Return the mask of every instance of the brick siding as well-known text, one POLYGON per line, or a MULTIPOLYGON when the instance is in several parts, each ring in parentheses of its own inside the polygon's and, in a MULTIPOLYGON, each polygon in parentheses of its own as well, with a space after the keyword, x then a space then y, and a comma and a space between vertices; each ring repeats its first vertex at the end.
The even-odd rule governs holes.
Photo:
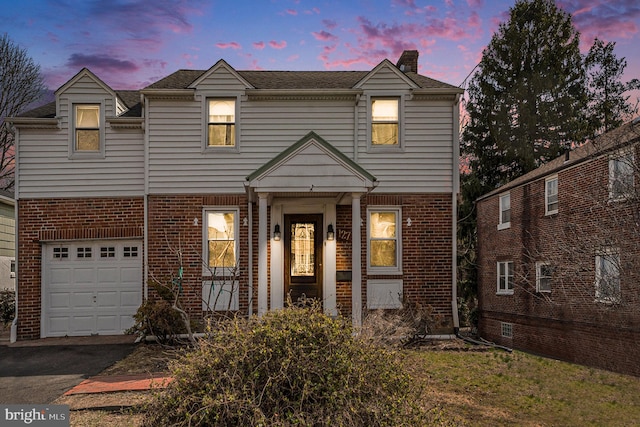
POLYGON ((18 258, 18 339, 34 339, 40 337, 41 305, 42 242, 54 241, 87 240, 119 238, 143 238, 143 198, 134 198, 56 199, 22 199, 18 201, 18 239, 19 243, 18 258))
POLYGON ((511 228, 497 231, 499 208, 499 194, 481 200, 477 203, 478 221, 478 265, 479 331, 484 338, 515 348, 564 360, 640 376, 640 332, 637 327, 640 322, 640 294, 638 286, 640 282, 640 236, 637 225, 637 208, 628 203, 608 201, 608 156, 604 156, 558 172, 559 210, 557 214, 545 215, 545 177, 511 189, 511 228), (619 247, 621 260, 621 301, 612 304, 595 301, 595 257, 599 250, 619 247), (497 261, 514 261, 515 283, 513 295, 497 295, 497 261), (536 292, 536 261, 549 261, 554 269, 550 293, 536 292), (501 337, 501 322, 513 323, 513 338, 501 337))

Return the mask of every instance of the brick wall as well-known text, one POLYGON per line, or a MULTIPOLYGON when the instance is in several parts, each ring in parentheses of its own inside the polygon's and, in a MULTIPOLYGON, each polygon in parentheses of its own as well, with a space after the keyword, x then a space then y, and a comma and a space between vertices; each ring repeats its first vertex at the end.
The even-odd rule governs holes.
POLYGON ((498 230, 499 194, 478 202, 478 293, 480 313, 479 330, 483 337, 508 346, 565 360, 640 376, 640 345, 640 331, 636 328, 640 321, 640 240, 637 205, 610 201, 608 197, 608 155, 558 172, 559 210, 557 214, 545 215, 544 202, 545 178, 511 189, 511 228, 498 230), (621 300, 616 303, 597 302, 595 296, 595 255, 605 248, 619 248, 621 258, 621 300), (497 295, 497 261, 514 261, 515 285, 513 295, 497 295), (536 261, 550 262, 554 269, 551 293, 536 292, 536 261), (513 339, 501 337, 500 322, 513 323, 513 339))
MULTIPOLYGON (((248 217, 247 200, 246 195, 226 195, 222 196, 206 195, 149 195, 148 244, 149 279, 166 283, 176 277, 180 266, 179 250, 181 255, 183 271, 182 283, 185 309, 195 320, 202 318, 202 281, 211 279, 203 267, 203 211, 204 207, 239 209, 237 237, 239 245, 238 269, 239 291, 239 308, 241 312, 248 312, 249 294, 247 286, 248 280, 248 227, 243 220, 248 217)), ((254 262, 257 263, 257 252, 254 248, 254 262)), ((157 296, 150 292, 149 297, 153 298, 157 296)))
MULTIPOLYGON (((178 251, 182 259, 183 275, 182 284, 186 309, 196 320, 202 316, 202 281, 208 277, 203 271, 202 255, 202 233, 203 209, 207 207, 239 209, 239 287, 239 311, 246 314, 253 303, 253 313, 257 311, 258 209, 253 204, 253 267, 252 300, 249 293, 248 248, 248 203, 246 195, 237 195, 153 195, 148 198, 148 269, 150 279, 166 283, 176 277, 180 263, 178 251)), ((20 320, 19 333, 21 338, 38 338, 40 333, 41 241, 137 237, 142 239, 144 222, 144 204, 142 198, 19 200, 20 224, 20 320)), ((361 218, 366 219, 367 206, 402 206, 403 274, 391 277, 403 280, 404 292, 410 301, 430 306, 451 325, 451 286, 452 210, 450 194, 429 194, 425 195, 369 195, 361 200, 361 218)), ((351 271, 352 237, 339 232, 351 233, 351 205, 336 207, 337 271, 351 271)), ((337 302, 340 313, 347 316, 351 314, 351 281, 337 282, 337 302)), ((361 230, 363 284, 362 289, 362 301, 366 304, 366 280, 390 277, 367 274, 366 220, 361 230)), ((158 297, 151 290, 149 298, 158 297)))
MULTIPOLYGON (((402 206, 402 275, 394 276, 381 276, 367 274, 366 263, 366 250, 363 250, 363 301, 366 302, 366 279, 386 279, 393 278, 402 279, 404 296, 408 301, 432 308, 434 314, 443 318, 443 323, 449 331, 453 327, 451 302, 452 297, 452 202, 450 194, 381 195, 380 195, 370 193, 362 202, 362 218, 366 218, 366 206, 402 206)), ((362 227, 363 248, 366 248, 366 228, 362 227)))
POLYGON ((18 339, 32 339, 40 337, 41 303, 42 242, 49 241, 77 240, 82 239, 88 240, 118 238, 143 238, 143 198, 96 198, 94 199, 22 199, 18 201, 18 237, 19 241, 18 264, 18 339))

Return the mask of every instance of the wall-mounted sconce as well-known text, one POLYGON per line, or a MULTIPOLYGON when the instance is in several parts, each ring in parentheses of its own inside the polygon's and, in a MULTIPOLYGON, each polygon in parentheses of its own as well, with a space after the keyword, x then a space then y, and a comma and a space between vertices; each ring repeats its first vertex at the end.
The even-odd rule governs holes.
POLYGON ((194 226, 198 226, 198 218, 194 218, 193 220, 193 224, 194 226))
POLYGON ((274 228, 273 239, 275 241, 279 241, 281 240, 281 236, 280 225, 278 224, 276 224, 274 228))
POLYGON ((327 240, 332 241, 335 239, 335 234, 334 229, 332 224, 330 224, 328 225, 327 234, 327 240))

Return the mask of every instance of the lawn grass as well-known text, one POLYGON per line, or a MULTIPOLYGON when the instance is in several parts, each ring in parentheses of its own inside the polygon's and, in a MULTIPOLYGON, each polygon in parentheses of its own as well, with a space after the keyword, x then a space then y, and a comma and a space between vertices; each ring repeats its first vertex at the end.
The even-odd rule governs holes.
MULTIPOLYGON (((406 370, 423 386, 422 403, 432 409, 434 425, 450 426, 640 426, 640 378, 623 375, 536 356, 516 351, 509 353, 502 350, 474 351, 447 351, 426 349, 402 350, 406 370)), ((71 426, 101 425, 108 426, 138 426, 141 421, 141 414, 112 413, 99 411, 71 411, 71 426)), ((129 358, 116 366, 143 366, 154 356, 149 347, 139 347, 129 358)), ((167 356, 165 350, 157 352, 159 360, 167 356)), ((111 397, 117 400, 110 404, 118 404, 116 395, 111 397)))
POLYGON ((640 425, 640 378, 632 377, 535 356, 516 351, 509 353, 498 349, 484 352, 457 352, 407 351, 407 365, 415 379, 420 381, 425 387, 424 399, 434 405, 444 424, 479 426, 519 425, 526 426, 627 426, 640 425))

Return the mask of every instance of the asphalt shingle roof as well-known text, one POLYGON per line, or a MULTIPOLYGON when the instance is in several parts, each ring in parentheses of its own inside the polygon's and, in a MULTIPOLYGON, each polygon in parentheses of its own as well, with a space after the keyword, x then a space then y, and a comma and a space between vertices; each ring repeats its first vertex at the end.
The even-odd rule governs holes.
MULTIPOLYGON (((370 71, 264 71, 236 71, 239 75, 257 89, 281 89, 285 90, 324 89, 350 89, 370 73, 370 71)), ((208 70, 194 70, 182 69, 171 74, 146 87, 145 89, 186 89, 208 70)), ((117 90, 116 93, 129 109, 123 116, 128 117, 141 117, 140 91, 125 91, 117 90)), ((461 90, 456 87, 413 72, 408 72, 404 74, 420 87, 426 89, 450 89, 461 90)), ((24 113, 19 117, 50 118, 55 117, 55 103, 51 103, 24 113)))
POLYGON ((635 141, 640 140, 640 116, 632 121, 628 122, 617 128, 599 136, 594 139, 576 148, 568 153, 568 159, 563 155, 558 157, 490 192, 478 198, 478 201, 511 189, 540 178, 545 177, 589 159, 623 147, 635 141))

